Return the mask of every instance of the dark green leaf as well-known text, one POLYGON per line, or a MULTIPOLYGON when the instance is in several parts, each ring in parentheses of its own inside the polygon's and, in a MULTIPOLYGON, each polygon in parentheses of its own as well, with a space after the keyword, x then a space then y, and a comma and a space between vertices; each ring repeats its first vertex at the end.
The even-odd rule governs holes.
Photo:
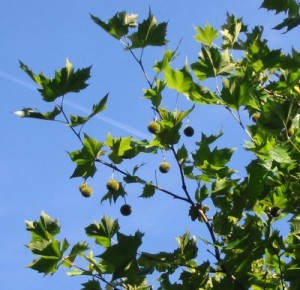
POLYGON ((232 72, 235 67, 235 64, 231 57, 227 51, 220 52, 217 48, 204 46, 201 51, 198 62, 193 63, 191 66, 196 76, 199 80, 203 80, 207 78, 216 77, 217 75, 221 75, 225 76, 232 72))
POLYGON ((60 70, 55 72, 55 78, 47 78, 41 73, 38 75, 34 74, 26 65, 20 62, 20 67, 42 88, 38 89, 41 94, 46 102, 53 102, 59 97, 66 95, 68 93, 77 93, 86 88, 89 85, 85 82, 90 78, 90 73, 91 67, 89 67, 75 71, 71 63, 67 59, 65 67, 60 70))
POLYGON ((31 232, 32 242, 39 241, 44 239, 46 240, 50 240, 60 232, 60 227, 57 220, 53 220, 50 216, 43 212, 42 212, 40 216, 40 220, 38 221, 26 221, 26 229, 31 232))
POLYGON ((150 10, 149 13, 148 18, 138 25, 138 31, 128 36, 128 37, 131 41, 131 45, 130 45, 125 49, 130 49, 143 48, 147 46, 162 46, 166 44, 167 42, 166 38, 167 23, 165 22, 157 24, 157 20, 156 19, 152 14, 150 10))
POLYGON ((102 290, 102 289, 98 280, 91 280, 87 282, 80 285, 84 286, 84 287, 80 289, 83 290, 102 290))
POLYGON ((144 96, 146 99, 150 99, 153 106, 157 107, 160 106, 161 100, 162 100, 162 96, 161 94, 163 90, 164 90, 166 85, 164 82, 157 78, 155 81, 155 87, 148 89, 147 88, 144 92, 144 96))
POLYGON ((96 170, 95 162, 98 157, 99 152, 103 145, 102 143, 92 138, 87 135, 86 134, 83 143, 83 148, 80 150, 69 152, 69 155, 72 161, 76 163, 77 165, 71 177, 72 178, 77 177, 81 177, 85 178, 92 177, 95 173, 97 169, 96 170))
POLYGON ((39 272, 40 273, 44 273, 45 275, 49 274, 53 274, 57 270, 57 266, 60 260, 59 258, 40 257, 40 258, 35 259, 32 263, 28 265, 28 268, 30 268, 39 272))
POLYGON ((67 261, 63 264, 68 267, 72 267, 73 263, 78 255, 82 255, 82 253, 89 249, 89 245, 85 242, 80 242, 76 244, 72 247, 72 248, 68 256, 64 259, 67 261))
POLYGON ((153 184, 149 183, 148 183, 144 186, 142 195, 140 195, 140 197, 147 198, 148 198, 152 197, 155 193, 155 186, 153 184))
POLYGON ((117 220, 113 220, 110 218, 105 216, 99 223, 95 222, 91 224, 87 227, 85 229, 87 235, 93 238, 94 238, 96 243, 101 245, 106 248, 111 246, 112 242, 112 237, 118 232, 120 228, 117 220))
POLYGON ((128 34, 129 28, 129 27, 136 26, 136 24, 137 14, 129 14, 126 12, 119 12, 109 19, 107 23, 103 21, 99 18, 95 16, 91 15, 92 20, 103 29, 118 40, 122 38, 124 36, 128 34))
POLYGON ((55 120, 56 116, 60 114, 61 112, 61 110, 57 107, 56 107, 51 111, 43 113, 37 111, 31 108, 25 108, 19 111, 13 112, 18 116, 24 118, 33 118, 45 120, 55 120))

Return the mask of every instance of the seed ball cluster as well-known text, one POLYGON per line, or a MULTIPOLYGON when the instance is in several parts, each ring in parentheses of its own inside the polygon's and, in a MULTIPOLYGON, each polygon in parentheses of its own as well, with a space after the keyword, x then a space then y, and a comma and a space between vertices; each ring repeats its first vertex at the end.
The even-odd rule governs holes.
POLYGON ((86 197, 90 197, 91 196, 93 191, 91 187, 86 184, 88 183, 84 183, 80 185, 79 190, 82 195, 82 196, 86 197))
POLYGON ((168 173, 170 169, 170 164, 168 162, 164 161, 165 162, 160 163, 159 168, 160 172, 163 173, 168 173))
POLYGON ((251 117, 252 121, 257 122, 261 115, 262 114, 258 112, 254 112, 256 113, 253 113, 251 117))
POLYGON ((161 127, 160 123, 156 121, 153 121, 148 124, 148 129, 150 133, 154 134, 158 134, 161 128, 161 127))
POLYGON ((120 183, 116 180, 115 179, 111 179, 107 182, 106 186, 109 191, 113 191, 114 192, 118 191, 120 187, 120 183))
POLYGON ((194 134, 194 128, 190 126, 187 126, 184 130, 184 134, 188 137, 192 137, 194 134))
POLYGON ((280 208, 275 206, 276 207, 272 207, 270 211, 271 216, 274 217, 279 217, 281 213, 281 209, 280 208))
POLYGON ((123 216, 128 216, 132 213, 132 209, 130 205, 126 204, 125 204, 121 206, 120 211, 123 216))

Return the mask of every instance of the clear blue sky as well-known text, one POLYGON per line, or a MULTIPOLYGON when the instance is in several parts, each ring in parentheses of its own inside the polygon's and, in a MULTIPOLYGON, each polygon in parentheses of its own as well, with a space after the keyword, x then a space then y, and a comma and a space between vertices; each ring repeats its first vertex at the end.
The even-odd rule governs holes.
MULTIPOLYGON (((261 1, 192 0, 188 1, 124 1, 81 1, 77 0, 53 1, 32 1, 2 0, 0 6, 0 122, 1 129, 0 196, 1 255, 0 280, 1 289, 12 290, 51 289, 80 289, 80 278, 67 278, 62 271, 51 277, 44 277, 25 267, 34 258, 24 246, 29 240, 29 235, 25 230, 24 221, 38 218, 42 210, 59 219, 62 226, 62 238, 66 236, 71 244, 85 239, 83 228, 93 221, 101 219, 104 214, 119 219, 122 231, 129 234, 138 229, 146 233, 144 250, 170 249, 176 246, 174 237, 182 234, 190 227, 186 205, 172 200, 160 193, 150 202, 136 198, 140 193, 136 187, 127 199, 133 206, 134 213, 126 219, 119 214, 120 201, 116 206, 98 203, 105 192, 105 182, 113 172, 103 167, 91 182, 95 192, 91 199, 83 199, 78 191, 80 179, 69 179, 74 167, 66 152, 78 149, 80 145, 71 131, 60 124, 19 118, 12 113, 24 107, 34 107, 47 110, 52 108, 43 104, 30 79, 19 68, 18 59, 25 63, 35 71, 51 76, 54 70, 63 67, 67 56, 76 68, 93 65, 90 86, 80 94, 71 96, 67 109, 76 114, 82 114, 109 91, 108 110, 84 129, 92 136, 103 140, 109 131, 115 136, 134 135, 138 138, 148 134, 146 127, 153 116, 147 101, 142 99, 142 89, 148 87, 142 74, 130 54, 123 51, 120 43, 110 37, 92 22, 89 16, 90 12, 103 19, 107 19, 117 12, 125 10, 131 13, 138 13, 141 19, 147 16, 149 7, 159 21, 169 21, 168 37, 170 48, 174 49, 181 38, 180 55, 177 65, 181 67, 187 55, 190 62, 195 60, 200 46, 193 40, 194 26, 202 26, 208 22, 219 29, 226 17, 226 11, 244 18, 244 22, 250 26, 262 24, 265 28, 265 35, 272 47, 290 50, 291 45, 300 50, 300 43, 296 30, 285 35, 270 29, 279 22, 279 17, 258 9, 261 1)), ((224 129, 225 135, 222 141, 225 146, 239 148, 232 167, 242 170, 244 161, 250 158, 242 150, 242 143, 247 137, 225 110, 197 108, 191 120, 199 137, 202 131, 208 134, 224 129)), ((150 72, 153 62, 161 57, 163 48, 145 50, 145 63, 150 72)), ((177 192, 181 189, 175 174, 159 181, 177 192)), ((154 171, 163 156, 159 156, 156 160, 148 157, 143 161, 147 162, 149 178, 154 178, 154 171)), ((166 103, 175 105, 175 95, 169 94, 166 103)), ((204 228, 191 228, 191 234, 199 235, 204 228)), ((178 105, 186 106, 185 101, 180 99, 178 105)), ((116 178, 123 178, 116 173, 116 178)))

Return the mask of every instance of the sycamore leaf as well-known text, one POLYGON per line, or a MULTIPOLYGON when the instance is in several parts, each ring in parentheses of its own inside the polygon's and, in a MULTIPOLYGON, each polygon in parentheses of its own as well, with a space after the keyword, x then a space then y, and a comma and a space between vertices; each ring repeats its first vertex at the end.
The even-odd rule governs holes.
POLYGON ((220 52, 217 48, 204 46, 201 51, 198 62, 193 63, 191 66, 196 76, 199 80, 203 80, 207 78, 216 77, 217 75, 221 75, 225 76, 232 72, 235 67, 235 63, 234 62, 227 51, 220 52))
POLYGON ((58 71, 55 71, 55 75, 54 78, 48 78, 43 75, 43 73, 38 74, 34 74, 33 71, 28 68, 29 67, 20 61, 20 68, 29 75, 35 83, 41 87, 38 91, 40 92, 46 102, 53 102, 59 97, 66 95, 68 93, 77 93, 86 88, 89 85, 85 82, 90 78, 90 73, 91 67, 80 69, 79 68, 76 72, 71 64, 67 58, 65 67, 58 71))
POLYGON ((152 197, 155 193, 155 188, 153 184, 149 183, 146 183, 148 184, 144 184, 146 185, 144 186, 142 195, 140 195, 140 197, 147 198, 148 198, 152 197))
POLYGON ((87 282, 80 285, 84 286, 84 287, 80 289, 83 290, 100 290, 102 289, 98 280, 90 280, 87 282))
POLYGON ((107 23, 103 21, 99 18, 95 16, 91 15, 90 15, 93 21, 112 36, 119 40, 120 39, 124 36, 128 34, 129 28, 130 27, 135 27, 136 25, 137 14, 129 14, 126 12, 118 12, 120 13, 116 13, 113 17, 109 19, 107 23))
POLYGON ((279 24, 274 27, 274 29, 279 30, 286 28, 286 29, 285 33, 300 25, 300 17, 298 16, 299 17, 286 18, 279 24))
POLYGON ((238 49, 240 48, 239 41, 239 36, 241 32, 245 32, 247 31, 247 27, 243 24, 243 22, 241 18, 237 18, 233 15, 231 15, 227 14, 227 20, 226 22, 222 27, 221 33, 223 37, 223 42, 222 47, 225 48, 234 48, 238 49))
POLYGON ((54 258, 42 257, 35 259, 32 263, 27 266, 27 267, 37 271, 40 273, 44 273, 45 275, 49 274, 53 274, 57 270, 57 266, 60 260, 60 258, 54 258))
POLYGON ((15 112, 13 113, 22 118, 33 118, 45 120, 55 120, 56 116, 58 116, 61 112, 61 111, 56 105, 55 108, 51 111, 43 113, 37 111, 31 108, 25 108, 21 110, 15 112))
POLYGON ((69 152, 69 155, 72 161, 76 163, 77 165, 71 177, 71 178, 78 177, 82 177, 86 179, 86 178, 91 177, 95 174, 96 170, 95 162, 101 149, 103 145, 102 143, 92 138, 85 134, 85 137, 83 143, 83 148, 80 150, 69 152))
POLYGON ((60 226, 57 220, 54 220, 48 215, 44 212, 42 212, 40 216, 40 220, 38 221, 26 221, 26 231, 30 231, 32 239, 31 238, 31 242, 40 241, 41 239, 50 240, 60 232, 60 226))
POLYGON ((134 236, 127 236, 121 233, 117 233, 117 243, 107 248, 105 252, 99 256, 103 260, 102 264, 112 267, 120 271, 120 267, 126 266, 131 261, 135 261, 138 249, 142 243, 142 238, 143 234, 140 232, 136 232, 134 236))
POLYGON ((275 11, 276 14, 283 13, 288 13, 289 16, 295 16, 299 15, 299 2, 295 0, 283 0, 279 1, 273 0, 264 0, 261 6, 261 8, 264 8, 268 10, 272 10, 275 11))
POLYGON ((76 116, 71 114, 70 117, 71 124, 69 125, 72 127, 85 124, 87 122, 94 116, 102 111, 106 108, 106 104, 108 96, 108 94, 106 94, 100 101, 99 103, 93 105, 92 112, 86 117, 76 116))
POLYGON ((155 82, 155 86, 152 88, 144 90, 144 98, 149 99, 150 99, 153 106, 156 107, 160 106, 162 98, 162 92, 165 88, 166 86, 165 82, 161 81, 160 79, 156 78, 155 82))
POLYGON ((131 42, 131 45, 127 46, 126 49, 130 49, 143 48, 147 46, 162 46, 166 44, 167 43, 166 36, 167 23, 165 22, 157 24, 157 20, 156 19, 152 14, 150 10, 149 13, 148 18, 138 25, 138 31, 128 36, 131 42))
POLYGON ((176 238, 180 252, 180 255, 182 259, 183 257, 185 261, 188 261, 193 259, 196 258, 198 251, 198 249, 195 236, 191 237, 189 232, 187 231, 184 235, 176 238))
POLYGON ((195 27, 196 32, 195 39, 195 40, 204 44, 210 46, 214 40, 218 37, 218 31, 208 24, 206 24, 204 28, 199 27, 195 27))
POLYGON ((293 162, 289 154, 285 148, 278 146, 277 146, 268 152, 268 153, 271 158, 275 161, 282 164, 289 164, 293 162))
POLYGON ((193 82, 193 80, 191 75, 186 66, 185 66, 180 70, 174 70, 168 65, 163 69, 164 76, 167 86, 175 90, 180 93, 188 93, 191 89, 193 82))
POLYGON ((72 267, 73 263, 78 255, 82 255, 82 253, 89 249, 89 245, 85 242, 78 242, 80 243, 76 243, 72 248, 68 256, 66 258, 65 256, 65 261, 63 264, 67 267, 72 267))
POLYGON ((85 229, 87 236, 94 238, 96 243, 106 248, 111 246, 113 236, 118 232, 120 228, 117 220, 114 220, 106 216, 104 216, 101 220, 100 222, 95 222, 91 224, 87 227, 85 229))
POLYGON ((174 60, 176 56, 174 51, 168 49, 164 51, 163 59, 160 61, 155 61, 154 69, 156 73, 159 73, 164 70, 164 68, 170 64, 172 60, 174 60))

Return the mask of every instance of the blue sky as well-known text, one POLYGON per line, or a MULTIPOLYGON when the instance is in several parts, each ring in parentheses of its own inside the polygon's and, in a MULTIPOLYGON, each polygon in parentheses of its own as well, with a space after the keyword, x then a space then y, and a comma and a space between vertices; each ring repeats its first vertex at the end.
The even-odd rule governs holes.
MULTIPOLYGON (((76 114, 83 114, 109 91, 108 109, 85 128, 86 133, 103 140, 109 131, 115 136, 133 135, 138 138, 148 136, 147 125, 153 116, 148 101, 141 99, 142 91, 147 85, 139 68, 129 53, 124 52, 120 43, 110 37, 92 22, 89 16, 90 12, 103 19, 107 19, 117 12, 125 10, 131 13, 138 13, 141 19, 147 16, 149 7, 159 21, 169 21, 168 37, 170 48, 174 49, 182 37, 178 66, 182 66, 186 58, 191 62, 196 59, 200 46, 193 40, 194 26, 202 26, 209 23, 219 29, 226 17, 226 11, 244 19, 249 26, 264 25, 266 37, 273 48, 282 48, 288 51, 292 45, 299 51, 300 42, 296 30, 284 35, 271 29, 279 22, 279 17, 258 9, 261 1, 223 1, 219 0, 197 1, 163 1, 80 1, 76 0, 56 1, 17 1, 1 0, 0 16, 0 123, 2 134, 0 172, 0 205, 2 264, 0 271, 1 288, 8 290, 26 289, 80 289, 80 278, 67 278, 62 271, 51 277, 44 277, 25 267, 34 258, 24 246, 30 240, 23 221, 37 219, 42 210, 59 219, 62 226, 62 238, 66 236, 71 244, 85 239, 83 228, 95 220, 99 220, 106 214, 119 220, 123 232, 132 234, 138 229, 146 233, 144 250, 164 250, 176 247, 175 236, 182 235, 189 227, 192 234, 198 235, 205 228, 193 228, 187 217, 187 209, 183 203, 171 200, 159 192, 152 201, 137 199, 140 188, 133 188, 126 201, 133 205, 133 214, 125 219, 119 213, 120 202, 115 206, 98 203, 105 192, 105 184, 113 172, 103 167, 91 182, 95 193, 91 199, 83 199, 78 191, 80 179, 69 179, 74 167, 66 152, 78 149, 80 145, 70 130, 60 124, 19 118, 12 113, 24 107, 32 107, 46 110, 51 108, 43 103, 29 78, 19 68, 18 59, 25 63, 35 71, 51 76, 55 70, 64 66, 67 57, 76 68, 93 65, 90 86, 80 94, 69 96, 66 110, 76 114)), ((216 133, 223 127, 225 133, 221 143, 226 146, 239 148, 233 160, 233 167, 243 171, 243 163, 251 158, 242 150, 242 144, 247 137, 225 110, 198 107, 190 120, 199 137, 202 131, 207 134, 216 133)), ((153 61, 162 57, 163 48, 154 48, 145 51, 145 65, 150 73, 153 61)), ((164 156, 146 157, 147 170, 143 173, 153 179, 155 169, 164 156)), ((159 177, 159 182, 177 192, 180 186, 174 172, 166 178, 159 177)), ((175 106, 175 95, 166 96, 166 104, 175 106)), ((185 99, 179 99, 178 106, 186 106, 185 99)), ((123 178, 116 173, 115 178, 123 178)))

